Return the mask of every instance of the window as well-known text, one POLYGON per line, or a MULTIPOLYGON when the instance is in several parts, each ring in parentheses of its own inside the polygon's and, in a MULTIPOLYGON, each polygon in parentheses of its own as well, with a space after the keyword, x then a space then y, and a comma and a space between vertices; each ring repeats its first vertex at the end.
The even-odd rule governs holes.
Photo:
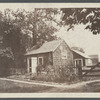
POLYGON ((43 57, 38 57, 38 64, 43 65, 43 57))
POLYGON ((61 53, 62 59, 67 59, 67 50, 62 46, 60 46, 61 53))
POLYGON ((64 49, 61 53, 62 59, 67 59, 67 51, 65 50, 64 49))
POLYGON ((61 52, 62 58, 63 59, 67 59, 67 51, 63 50, 62 54, 61 52))
POLYGON ((75 59, 75 67, 79 66, 83 66, 83 60, 81 59, 75 59))

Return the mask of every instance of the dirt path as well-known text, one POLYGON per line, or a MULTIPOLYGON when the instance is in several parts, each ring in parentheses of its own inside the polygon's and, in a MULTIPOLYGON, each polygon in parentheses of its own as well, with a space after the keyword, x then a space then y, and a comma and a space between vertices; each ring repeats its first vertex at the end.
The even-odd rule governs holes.
POLYGON ((100 82, 100 80, 95 80, 83 82, 81 82, 74 84, 69 85, 61 84, 52 84, 48 83, 50 84, 46 83, 42 83, 34 82, 23 81, 11 79, 4 78, 0 78, 0 80, 10 81, 15 82, 23 83, 30 84, 39 85, 53 87, 54 87, 58 88, 56 87, 61 88, 70 88, 68 89, 73 88, 75 88, 85 86, 87 84, 94 82, 100 82))

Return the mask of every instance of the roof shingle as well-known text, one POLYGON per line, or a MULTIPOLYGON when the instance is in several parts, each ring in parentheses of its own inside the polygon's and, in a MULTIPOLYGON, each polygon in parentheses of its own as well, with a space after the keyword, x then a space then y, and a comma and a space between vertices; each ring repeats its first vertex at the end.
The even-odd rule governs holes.
POLYGON ((71 50, 73 51, 81 56, 85 58, 91 58, 89 56, 84 53, 80 52, 76 50, 71 50))
POLYGON ((29 51, 24 55, 27 55, 38 54, 43 53, 52 52, 60 45, 63 40, 56 40, 48 42, 47 42, 43 44, 40 48, 29 51))

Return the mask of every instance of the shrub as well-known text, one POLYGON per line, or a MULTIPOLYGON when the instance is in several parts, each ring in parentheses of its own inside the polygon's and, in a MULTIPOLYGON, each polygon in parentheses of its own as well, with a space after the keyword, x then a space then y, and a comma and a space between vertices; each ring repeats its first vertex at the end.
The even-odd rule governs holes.
POLYGON ((12 67, 14 68, 10 67, 9 70, 9 74, 12 75, 17 75, 22 74, 26 74, 27 70, 24 68, 16 68, 12 67))
POLYGON ((10 71, 9 68, 13 63, 13 58, 14 60, 13 55, 13 54, 10 48, 3 48, 5 49, 1 49, 0 52, 0 76, 4 76, 9 75, 10 71))
MULTIPOLYGON (((39 72, 36 76, 36 74, 31 77, 34 77, 30 79, 34 79, 44 81, 59 82, 72 82, 76 80, 77 76, 75 73, 73 66, 57 66, 55 67, 51 65, 49 65, 45 67, 45 69, 40 71, 40 74, 39 72)), ((39 66, 38 67, 39 69, 39 66)))
POLYGON ((76 76, 73 66, 61 66, 57 68, 56 71, 56 78, 55 76, 56 80, 56 81, 63 82, 71 82, 76 80, 76 76))

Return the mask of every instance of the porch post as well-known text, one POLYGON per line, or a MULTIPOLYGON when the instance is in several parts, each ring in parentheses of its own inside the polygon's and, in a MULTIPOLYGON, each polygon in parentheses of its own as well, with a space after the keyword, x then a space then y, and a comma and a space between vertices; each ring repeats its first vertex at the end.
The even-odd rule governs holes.
POLYGON ((29 59, 27 57, 27 71, 29 74, 29 59))

